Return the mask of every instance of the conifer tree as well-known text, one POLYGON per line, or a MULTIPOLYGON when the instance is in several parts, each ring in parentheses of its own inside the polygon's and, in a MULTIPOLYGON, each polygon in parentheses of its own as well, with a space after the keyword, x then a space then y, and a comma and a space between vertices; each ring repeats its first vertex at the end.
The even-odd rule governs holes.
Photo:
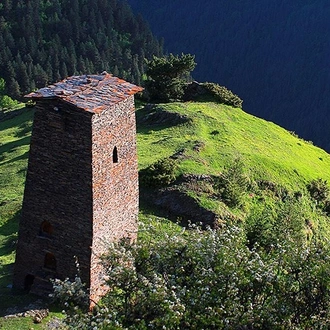
POLYGON ((0 3, 0 71, 8 89, 14 98, 19 94, 23 94, 45 83, 49 83, 63 79, 66 75, 95 73, 115 69, 118 74, 122 74, 134 83, 142 81, 140 75, 145 64, 143 54, 150 59, 154 54, 158 56, 163 52, 159 42, 155 39, 146 23, 140 19, 137 21, 130 8, 124 1, 112 0, 97 0, 93 1, 79 0, 40 0, 36 1, 6 0, 0 3))
POLYGON ((184 93, 184 87, 190 76, 190 72, 194 69, 196 65, 194 56, 190 54, 183 54, 179 56, 171 54, 168 56, 158 57, 154 56, 152 60, 147 61, 147 72, 148 79, 146 83, 146 88, 149 95, 150 99, 163 102, 169 102, 179 100, 181 99, 184 93))

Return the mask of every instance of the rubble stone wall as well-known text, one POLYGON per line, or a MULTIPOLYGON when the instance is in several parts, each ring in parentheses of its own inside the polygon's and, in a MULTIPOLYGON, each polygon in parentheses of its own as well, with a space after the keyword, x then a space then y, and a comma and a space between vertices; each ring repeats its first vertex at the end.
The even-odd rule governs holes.
POLYGON ((135 239, 137 234, 138 200, 138 177, 136 139, 136 127, 134 103, 134 95, 108 109, 99 114, 95 114, 92 119, 92 136, 93 144, 92 148, 93 170, 93 238, 91 268, 91 298, 95 299, 105 291, 106 287, 102 286, 104 273, 99 262, 99 257, 107 251, 109 242, 125 237, 135 239))
POLYGON ((91 298, 95 301, 108 289, 104 285, 104 273, 99 257, 107 251, 109 242, 125 237, 136 240, 137 232, 138 202, 138 178, 134 98, 132 94, 122 101, 113 105, 98 114, 80 109, 61 100, 53 99, 42 99, 37 102, 32 134, 28 167, 19 232, 16 260, 14 270, 14 287, 21 289, 31 289, 31 292, 42 295, 49 293, 52 288, 48 278, 74 278, 77 273, 75 257, 79 260, 82 280, 90 287, 91 298))
POLYGON ((43 294, 47 282, 42 280, 52 277, 63 278, 74 277, 77 272, 74 259, 74 255, 79 259, 84 281, 89 284, 90 277, 89 272, 92 238, 92 172, 91 167, 92 157, 91 146, 92 142, 91 121, 91 113, 78 109, 63 102, 54 100, 38 101, 35 113, 23 203, 19 232, 16 260, 14 271, 14 287, 22 289, 26 286, 26 276, 35 277, 31 292, 43 294), (47 266, 46 255, 53 256, 54 260, 47 266), (47 223, 44 233, 42 226, 47 223))

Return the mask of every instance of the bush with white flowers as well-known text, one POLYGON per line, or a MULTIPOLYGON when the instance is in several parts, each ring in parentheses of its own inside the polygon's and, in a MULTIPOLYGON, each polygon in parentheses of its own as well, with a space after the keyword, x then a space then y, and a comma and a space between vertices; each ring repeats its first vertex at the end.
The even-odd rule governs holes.
POLYGON ((237 227, 229 227, 221 230, 208 230, 204 231, 194 228, 184 231, 179 234, 166 235, 161 239, 145 239, 132 245, 126 240, 112 244, 109 248, 109 252, 102 261, 107 270, 107 280, 110 290, 97 307, 90 313, 83 312, 81 301, 82 288, 78 278, 72 283, 56 281, 55 286, 56 297, 62 297, 67 314, 66 322, 69 328, 76 329, 319 329, 326 328, 330 317, 330 263, 328 246, 315 241, 307 243, 288 239, 284 242, 277 241, 271 248, 266 250, 256 245, 249 249, 244 231, 237 227), (70 297, 72 309, 64 297, 70 297), (71 299, 74 295, 78 296, 77 300, 71 299))

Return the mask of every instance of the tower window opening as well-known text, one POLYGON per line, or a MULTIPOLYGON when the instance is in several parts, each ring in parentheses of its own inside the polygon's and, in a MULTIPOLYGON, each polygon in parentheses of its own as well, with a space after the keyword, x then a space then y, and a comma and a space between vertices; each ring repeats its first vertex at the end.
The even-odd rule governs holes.
POLYGON ((40 228, 39 234, 40 236, 51 237, 53 233, 53 227, 50 223, 50 222, 45 220, 41 223, 40 228))
POLYGON ((55 271, 56 269, 56 259, 54 255, 55 254, 53 254, 49 252, 47 253, 46 253, 44 261, 44 267, 48 269, 53 270, 55 271))
POLYGON ((116 145, 113 150, 113 163, 118 163, 118 153, 116 145))
POLYGON ((34 276, 30 274, 29 274, 25 277, 24 284, 24 290, 28 292, 30 292, 31 289, 35 279, 35 276, 34 276))

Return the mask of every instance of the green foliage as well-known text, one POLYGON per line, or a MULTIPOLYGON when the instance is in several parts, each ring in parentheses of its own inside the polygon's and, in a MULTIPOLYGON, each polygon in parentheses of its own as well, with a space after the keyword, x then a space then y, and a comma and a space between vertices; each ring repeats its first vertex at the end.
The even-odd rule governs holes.
POLYGON ((5 82, 3 78, 0 78, 0 96, 3 96, 4 95, 5 87, 5 82))
MULTIPOLYGON (((246 213, 246 218, 242 217, 242 229, 234 228, 222 232, 205 232, 195 231, 178 234, 181 230, 169 230, 163 235, 142 228, 138 245, 131 247, 134 260, 135 273, 130 273, 123 268, 117 267, 112 278, 114 288, 112 297, 91 314, 85 313, 71 304, 73 323, 73 329, 82 328, 116 329, 125 328, 138 329, 157 327, 162 318, 169 328, 213 329, 247 327, 279 329, 325 328, 328 317, 329 262, 326 241, 329 236, 329 219, 303 194, 293 195, 292 191, 305 191, 305 183, 315 176, 329 181, 330 156, 322 150, 297 139, 280 127, 247 114, 239 109, 212 103, 193 103, 162 104, 164 110, 186 116, 190 120, 180 125, 172 126, 149 123, 147 127, 138 124, 139 167, 146 168, 157 159, 164 159, 180 150, 180 157, 175 161, 178 166, 177 173, 201 173, 213 177, 222 170, 225 174, 235 163, 227 161, 239 152, 241 156, 241 174, 249 174, 250 178, 244 192, 239 196, 245 206, 243 210, 233 209, 238 214, 246 213), (203 141, 204 147, 197 151, 193 149, 197 141, 203 141), (126 286, 120 282, 125 278, 129 279, 126 286)), ((0 278, 3 288, 10 283, 11 264, 14 259, 14 242, 16 238, 18 215, 21 204, 25 175, 32 111, 28 109, 16 116, 0 122, 1 147, 0 170, 1 187, 0 201, 1 223, 0 230, 1 268, 0 278)), ((126 243, 121 243, 121 253, 126 254, 126 243)), ((0 300, 7 307, 12 298, 0 300)), ((204 194, 206 201, 214 201, 211 195, 204 194)), ((165 221, 160 220, 166 229, 171 228, 165 221)))
POLYGON ((292 196, 290 196, 283 200, 279 199, 273 203, 264 201, 263 203, 255 205, 245 220, 245 229, 249 247, 252 248, 258 246, 267 251, 269 251, 279 242, 285 242, 292 239, 297 243, 302 244, 312 237, 313 233, 309 227, 313 225, 311 220, 307 220, 312 209, 308 199, 298 199, 292 196))
POLYGON ((146 61, 147 65, 147 72, 148 79, 146 82, 146 88, 149 98, 153 101, 168 102, 180 100, 184 93, 184 87, 191 71, 195 68, 196 64, 194 60, 194 56, 190 54, 183 54, 180 56, 171 54, 168 56, 158 57, 154 56, 152 60, 146 61))
POLYGON ((329 216, 330 214, 330 189, 327 180, 323 180, 320 178, 313 180, 307 185, 307 189, 309 192, 311 197, 318 203, 317 205, 325 214, 329 216))
POLYGON ((208 83, 203 83, 202 85, 206 90, 206 91, 212 95, 217 102, 229 105, 234 107, 241 108, 242 108, 243 100, 242 100, 235 94, 224 86, 221 86, 215 83, 210 83, 206 82, 208 83))
POLYGON ((215 177, 215 186, 221 199, 230 207, 238 207, 243 205, 244 198, 244 194, 246 194, 249 182, 247 175, 244 172, 244 164, 241 158, 236 158, 231 162, 229 163, 221 174, 217 177, 215 177))
POLYGON ((267 193, 265 194, 271 195, 274 197, 279 198, 283 200, 287 197, 289 193, 287 189, 283 186, 277 183, 266 180, 257 180, 256 184, 257 184, 258 189, 267 193))
POLYGON ((177 165, 174 159, 168 158, 164 158, 151 165, 145 169, 140 171, 140 183, 145 186, 149 186, 156 187, 168 185, 173 182, 176 178, 176 173, 177 165))
POLYGON ((92 329, 235 329, 242 328, 265 329, 289 329, 326 328, 330 315, 330 271, 329 248, 313 241, 308 245, 303 244, 291 237, 283 242, 277 241, 269 252, 265 253, 257 247, 250 249, 246 246, 244 231, 236 227, 229 227, 219 231, 202 231, 195 229, 175 235, 168 235, 161 239, 145 241, 131 245, 125 240, 111 244, 108 254, 104 257, 103 264, 106 270, 110 290, 101 303, 92 313, 80 313, 77 307, 74 319, 69 312, 66 321, 70 328, 92 329))
POLYGON ((75 261, 77 271, 77 275, 73 281, 67 278, 63 281, 55 278, 51 280, 52 282, 54 291, 50 296, 51 298, 58 299, 60 303, 65 305, 67 307, 72 308, 72 312, 74 313, 77 306, 83 309, 87 309, 89 305, 89 297, 87 293, 86 285, 81 281, 80 274, 80 268, 79 261, 77 258, 75 261))
POLYGON ((14 100, 10 97, 7 95, 3 95, 5 96, 0 97, 0 109, 11 109, 19 105, 19 102, 15 100, 14 100))
POLYGON ((323 202, 327 200, 328 199, 330 190, 328 185, 327 180, 324 180, 320 178, 313 180, 307 185, 307 189, 309 192, 312 198, 319 202, 323 202))
POLYGON ((18 105, 19 103, 11 98, 7 95, 5 95, 5 82, 3 78, 0 78, 0 110, 5 109, 9 109, 14 107, 18 105))
POLYGON ((330 201, 328 198, 324 203, 322 209, 326 214, 328 216, 330 216, 330 201))
POLYGON ((25 107, 28 108, 33 108, 36 104, 36 102, 32 100, 28 100, 25 104, 25 107))
POLYGON ((57 1, 41 0, 39 1, 8 1, 9 7, 0 8, 0 69, 1 75, 6 81, 6 94, 14 98, 19 98, 28 92, 64 78, 70 75, 99 73, 105 70, 139 85, 145 68, 145 58, 149 59, 154 55, 160 56, 162 52, 162 47, 142 18, 134 15, 125 1, 109 0, 98 0, 91 2, 83 0, 65 0, 57 1))

